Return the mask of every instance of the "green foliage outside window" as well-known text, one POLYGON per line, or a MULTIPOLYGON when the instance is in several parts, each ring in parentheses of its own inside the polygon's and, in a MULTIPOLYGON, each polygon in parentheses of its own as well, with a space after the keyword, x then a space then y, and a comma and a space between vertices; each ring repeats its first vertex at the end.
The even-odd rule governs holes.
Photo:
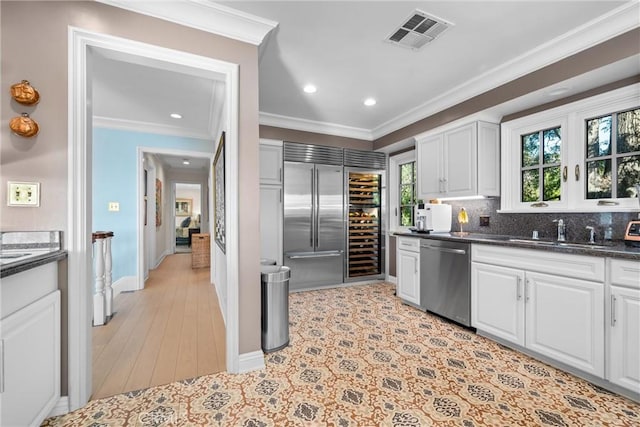
POLYGON ((587 199, 612 198, 610 197, 623 198, 636 197, 635 185, 640 183, 640 108, 586 120, 586 168, 587 172, 586 187, 587 199))
POLYGON ((412 226, 414 223, 414 209, 416 198, 416 184, 417 176, 415 162, 415 161, 399 165, 400 185, 400 204, 400 226, 412 226))
POLYGON ((527 134, 521 136, 521 181, 522 187, 521 202, 536 202, 541 200, 548 201, 559 201, 561 197, 561 147, 562 143, 560 126, 527 134))

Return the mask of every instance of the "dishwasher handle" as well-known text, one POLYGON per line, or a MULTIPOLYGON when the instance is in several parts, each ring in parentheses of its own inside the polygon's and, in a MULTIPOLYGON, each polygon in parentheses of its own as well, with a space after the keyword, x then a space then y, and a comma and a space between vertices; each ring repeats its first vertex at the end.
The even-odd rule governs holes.
POLYGON ((436 251, 454 254, 464 255, 468 252, 464 249, 454 249, 450 248, 438 247, 427 245, 422 244, 421 247, 422 248, 436 251))

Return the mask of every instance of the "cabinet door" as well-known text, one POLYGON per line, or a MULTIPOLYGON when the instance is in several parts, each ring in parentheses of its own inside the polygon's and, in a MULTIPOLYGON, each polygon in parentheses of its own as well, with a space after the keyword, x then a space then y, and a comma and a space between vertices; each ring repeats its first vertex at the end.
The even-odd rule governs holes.
POLYGON ((477 188, 478 194, 485 196, 500 196, 500 147, 499 140, 500 126, 496 124, 484 122, 478 122, 477 127, 478 136, 477 137, 477 159, 478 175, 477 188))
POLYGON ((276 186, 260 185, 260 229, 261 251, 261 258, 275 259, 278 264, 282 264, 282 256, 283 252, 282 247, 283 232, 282 225, 283 219, 282 188, 276 186))
POLYGON ((442 150, 443 134, 438 134, 417 142, 417 156, 418 190, 419 198, 426 200, 433 198, 443 197, 444 186, 443 177, 442 150))
POLYGON ((477 194, 477 130, 476 123, 473 123, 444 133, 443 157, 444 171, 443 175, 444 179, 444 188, 447 197, 473 196, 477 194))
POLYGON ((526 272, 526 347, 586 372, 604 378, 604 285, 600 283, 577 279, 526 272))
POLYGON ((419 253, 398 250, 397 255, 397 295, 403 300, 418 306, 420 305, 420 268, 419 253))
POLYGON ((611 310, 609 323, 610 327, 610 345, 608 353, 609 367, 609 378, 611 382, 640 394, 640 290, 611 286, 611 310))
POLYGON ((59 400, 60 394, 60 291, 55 291, 7 317, 0 322, 2 350, 2 375, 0 379, 3 389, 0 395, 0 426, 39 426, 59 400))
POLYGON ((260 183, 263 184, 282 185, 282 180, 283 163, 282 154, 282 147, 274 145, 260 144, 260 183))
POLYGON ((523 292, 524 294, 524 272, 520 270, 477 263, 473 262, 471 271, 472 275, 471 279, 472 325, 479 330, 520 345, 524 345, 525 318, 523 292))

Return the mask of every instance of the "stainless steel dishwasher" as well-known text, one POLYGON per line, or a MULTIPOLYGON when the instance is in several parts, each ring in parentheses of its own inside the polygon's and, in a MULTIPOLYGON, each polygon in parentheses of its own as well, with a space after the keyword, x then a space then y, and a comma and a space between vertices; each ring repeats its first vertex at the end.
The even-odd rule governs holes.
POLYGON ((468 327, 471 326, 470 302, 470 244, 456 242, 426 239, 422 239, 420 253, 420 283, 421 301, 425 309, 468 327))

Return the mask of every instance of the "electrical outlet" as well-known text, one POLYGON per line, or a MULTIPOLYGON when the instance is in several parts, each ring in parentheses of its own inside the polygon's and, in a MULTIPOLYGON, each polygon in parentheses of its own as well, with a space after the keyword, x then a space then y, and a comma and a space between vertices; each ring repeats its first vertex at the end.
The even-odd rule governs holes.
POLYGON ((109 202, 108 206, 108 210, 112 212, 118 212, 119 210, 119 202, 109 202))
POLYGON ((8 206, 33 207, 38 207, 40 198, 40 183, 24 182, 10 182, 8 184, 8 206))
POLYGON ((490 226, 490 216, 480 216, 479 219, 479 225, 485 227, 486 225, 486 227, 490 226))

